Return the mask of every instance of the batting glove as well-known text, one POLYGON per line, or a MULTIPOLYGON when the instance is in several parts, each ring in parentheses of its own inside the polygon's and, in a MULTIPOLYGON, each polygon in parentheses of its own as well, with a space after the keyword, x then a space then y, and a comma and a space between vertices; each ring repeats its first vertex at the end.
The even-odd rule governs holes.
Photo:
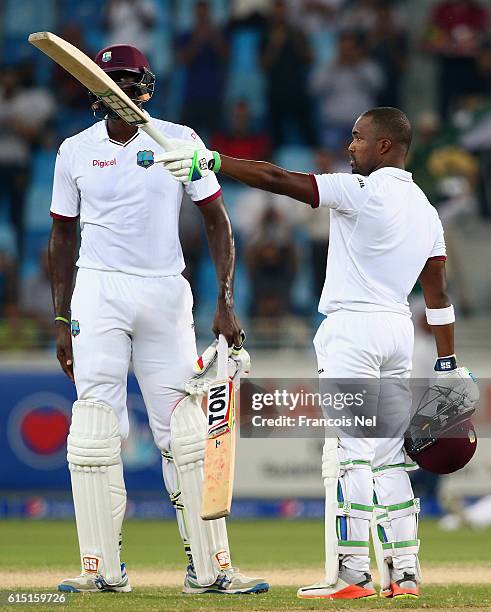
MULTIPOLYGON (((215 340, 199 357, 193 366, 194 375, 185 383, 185 391, 191 395, 205 395, 208 391, 210 385, 216 380, 217 376, 218 340, 215 340)), ((240 378, 249 375, 251 365, 250 354, 242 347, 245 340, 245 333, 242 331, 242 342, 240 346, 229 347, 228 368, 228 375, 232 380, 238 389, 240 385, 240 378)))
POLYGON ((437 358, 434 368, 437 374, 436 385, 442 388, 448 389, 449 393, 452 391, 461 395, 463 399, 463 408, 471 410, 479 399, 480 395, 476 377, 465 367, 457 367, 456 355, 445 357, 437 358))
POLYGON ((221 165, 221 161, 219 153, 215 151, 211 151, 205 148, 197 149, 191 145, 186 145, 156 156, 155 163, 162 163, 167 170, 179 181, 185 183, 197 181, 213 172, 218 172, 221 165))

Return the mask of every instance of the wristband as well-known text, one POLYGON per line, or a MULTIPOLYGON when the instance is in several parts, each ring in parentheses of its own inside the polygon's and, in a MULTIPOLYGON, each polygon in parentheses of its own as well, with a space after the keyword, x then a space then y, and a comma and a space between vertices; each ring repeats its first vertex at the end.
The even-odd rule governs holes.
POLYGON ((457 367, 456 355, 454 353, 453 355, 442 357, 437 358, 434 368, 435 371, 440 372, 455 370, 457 367))
POLYGON ((221 159, 220 154, 216 151, 212 151, 213 159, 212 161, 211 159, 208 165, 210 170, 211 170, 215 173, 218 173, 221 167, 221 159))
POLYGON ((54 321, 60 321, 70 326, 71 324, 69 320, 64 317, 60 316, 56 316, 58 317, 55 317, 54 321))
POLYGON ((453 305, 451 305, 445 308, 436 309, 432 309, 426 308, 426 318, 429 325, 444 325, 453 323, 455 320, 455 315, 453 305))

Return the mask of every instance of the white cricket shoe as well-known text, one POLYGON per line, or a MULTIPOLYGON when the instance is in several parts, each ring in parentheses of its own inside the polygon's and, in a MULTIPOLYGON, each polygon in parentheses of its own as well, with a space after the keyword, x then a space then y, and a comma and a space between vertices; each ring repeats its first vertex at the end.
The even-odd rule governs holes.
POLYGON ((369 573, 358 572, 342 567, 336 584, 330 585, 324 582, 316 583, 312 585, 300 588, 297 592, 297 598, 314 599, 351 599, 372 598, 377 596, 369 573))
POLYGON ((391 579, 390 588, 380 591, 380 597, 402 599, 413 599, 418 598, 420 593, 419 588, 419 582, 416 570, 407 569, 399 570, 391 569, 391 579))
POLYGON ((75 593, 84 592, 105 592, 109 591, 116 592, 131 592, 131 588, 128 577, 125 564, 121 563, 121 581, 116 584, 109 585, 102 576, 98 574, 83 572, 76 578, 63 580, 58 586, 58 591, 75 593))
POLYGON ((262 593, 269 591, 269 585, 263 578, 254 578, 248 577, 239 572, 238 568, 232 568, 222 571, 212 585, 207 586, 203 586, 198 583, 196 574, 193 567, 189 564, 184 582, 182 593, 187 594, 203 594, 207 593, 222 594, 239 594, 262 593))

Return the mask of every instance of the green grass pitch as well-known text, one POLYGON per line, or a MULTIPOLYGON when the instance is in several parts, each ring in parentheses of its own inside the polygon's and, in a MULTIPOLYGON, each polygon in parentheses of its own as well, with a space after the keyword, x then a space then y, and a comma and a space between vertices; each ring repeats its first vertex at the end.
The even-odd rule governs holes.
MULTIPOLYGON (((453 583, 447 586, 432 585, 429 579, 419 600, 388 601, 378 599, 354 602, 304 601, 296 599, 296 588, 292 586, 273 586, 269 594, 250 596, 183 596, 177 587, 138 587, 130 594, 90 594, 69 596, 68 605, 45 606, 30 604, 29 609, 42 610, 121 610, 128 612, 143 610, 302 610, 358 608, 384 610, 391 608, 422 609, 491 610, 491 530, 475 531, 464 529, 449 533, 440 531, 433 521, 422 521, 420 530, 423 573, 438 569, 453 575, 453 583), (475 576, 475 584, 457 584, 460 569, 475 576)), ((311 583, 321 578, 323 561, 323 524, 318 521, 261 520, 257 521, 229 521, 229 532, 234 564, 245 571, 259 572, 266 578, 277 570, 302 571, 302 577, 297 586, 303 585, 306 570, 312 569, 311 583)), ((29 575, 47 571, 60 572, 59 579, 79 572, 75 525, 71 522, 42 522, 0 521, 0 602, 6 595, 4 576, 13 571, 25 572, 29 575)), ((132 571, 182 570, 184 576, 185 560, 175 522, 141 521, 126 521, 122 557, 127 562, 130 579, 132 571)), ((0 606, 1 611, 28 607, 17 605, 0 606)), ((47 584, 45 588, 25 589, 30 592, 47 592, 51 590, 47 584)))

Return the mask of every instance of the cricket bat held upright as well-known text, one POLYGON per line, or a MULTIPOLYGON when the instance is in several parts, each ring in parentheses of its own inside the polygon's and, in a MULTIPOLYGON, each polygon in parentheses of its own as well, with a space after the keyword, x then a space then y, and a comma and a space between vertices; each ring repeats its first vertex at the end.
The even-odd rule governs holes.
POLYGON ((207 398, 207 434, 204 464, 204 475, 201 516, 205 520, 211 520, 227 516, 230 512, 233 489, 235 458, 235 391, 233 382, 228 378, 228 346, 225 337, 220 334, 218 346, 218 365, 217 380, 210 385, 207 398))

